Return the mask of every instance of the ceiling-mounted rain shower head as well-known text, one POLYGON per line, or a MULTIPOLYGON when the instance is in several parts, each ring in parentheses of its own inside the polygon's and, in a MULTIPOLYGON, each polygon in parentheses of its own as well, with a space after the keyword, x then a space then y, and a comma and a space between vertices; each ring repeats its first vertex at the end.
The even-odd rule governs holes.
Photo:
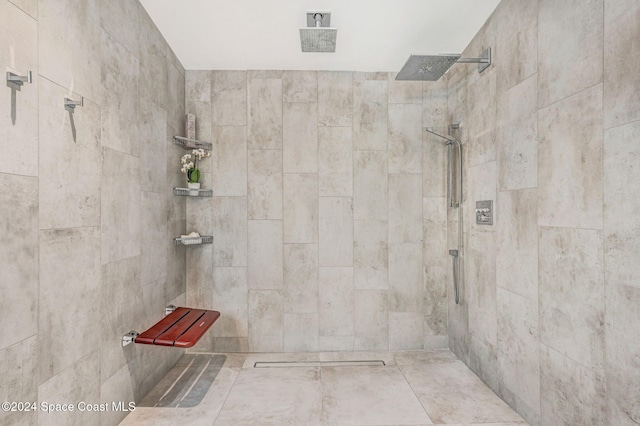
POLYGON ((396 80, 425 81, 437 81, 454 63, 478 63, 478 72, 484 71, 491 63, 491 48, 487 48, 479 58, 461 58, 459 54, 441 55, 411 55, 401 70, 396 76, 396 80))
POLYGON ((302 52, 335 52, 336 46, 337 28, 330 26, 331 12, 307 12, 307 28, 300 29, 300 35, 302 52))

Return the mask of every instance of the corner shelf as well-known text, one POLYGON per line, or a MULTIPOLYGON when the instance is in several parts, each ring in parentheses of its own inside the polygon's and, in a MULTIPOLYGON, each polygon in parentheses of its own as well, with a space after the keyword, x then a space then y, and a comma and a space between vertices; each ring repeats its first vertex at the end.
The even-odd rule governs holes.
POLYGON ((173 194, 177 196, 203 197, 212 197, 213 193, 213 189, 191 189, 187 188, 173 187, 173 194))
POLYGON ((199 236, 201 237, 181 238, 183 237, 174 238, 174 245, 179 246, 183 245, 186 246, 196 245, 209 244, 213 244, 213 236, 199 236))
POLYGON ((189 150, 194 149, 204 149, 210 151, 212 150, 212 144, 210 143, 184 137, 174 136, 174 144, 178 145, 185 149, 189 150))

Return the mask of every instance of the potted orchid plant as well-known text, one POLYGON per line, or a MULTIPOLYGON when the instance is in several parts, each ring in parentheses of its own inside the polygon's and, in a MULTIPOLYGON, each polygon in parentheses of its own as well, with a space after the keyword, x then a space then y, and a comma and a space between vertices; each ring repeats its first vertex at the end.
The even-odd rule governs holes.
POLYGON ((197 166, 199 160, 201 160, 206 157, 210 157, 211 153, 202 149, 194 149, 191 154, 186 154, 182 156, 181 161, 182 167, 181 172, 187 174, 187 184, 189 189, 200 189, 200 185, 199 181, 200 177, 200 171, 197 166))

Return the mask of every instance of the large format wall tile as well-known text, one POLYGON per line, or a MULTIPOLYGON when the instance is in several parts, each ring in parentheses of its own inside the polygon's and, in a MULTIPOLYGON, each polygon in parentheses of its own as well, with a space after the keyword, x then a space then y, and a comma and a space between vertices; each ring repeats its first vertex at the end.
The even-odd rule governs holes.
POLYGON ((523 2, 506 2, 498 9, 500 14, 496 24, 496 51, 500 52, 501 57, 510 59, 495 64, 498 68, 498 95, 518 84, 538 71, 538 22, 537 17, 539 0, 523 2))
POLYGON ((139 50, 138 30, 139 12, 139 6, 137 2, 133 2, 126 0, 100 0, 100 20, 102 28, 111 36, 117 39, 127 50, 135 55, 139 50))
POLYGON ((101 33, 99 0, 89 0, 79 4, 70 0, 43 0, 38 2, 38 45, 40 74, 58 84, 95 102, 100 102, 101 74, 100 48, 99 50, 101 33))
POLYGON ((283 297, 281 291, 267 290, 249 290, 249 345, 252 351, 261 352, 281 352, 283 349, 284 318, 283 309, 283 297))
POLYGON ((282 150, 249 150, 248 155, 248 219, 283 219, 282 207, 283 187, 282 162, 282 150))
POLYGON ((173 249, 171 242, 167 238, 168 233, 165 208, 165 195, 146 191, 142 191, 140 206, 145 215, 145 230, 142 234, 141 240, 142 246, 141 255, 141 262, 142 266, 141 275, 141 285, 145 285, 155 281, 167 275, 167 266, 169 254, 169 249, 173 249))
POLYGON ((553 424, 576 425, 597 425, 612 424, 607 422, 604 379, 602 371, 588 369, 568 357, 561 354, 543 344, 540 348, 540 379, 541 411, 540 421, 542 425, 553 424))
POLYGON ((100 317, 101 331, 98 335, 99 340, 104 342, 101 346, 101 373, 103 380, 109 378, 129 362, 135 352, 135 344, 123 349, 121 345, 122 336, 130 330, 140 329, 150 327, 153 323, 142 323, 142 313, 139 307, 142 302, 141 279, 141 265, 139 256, 103 265, 101 275, 102 285, 96 296, 100 299, 98 304, 91 307, 100 317))
MULTIPOLYGON (((424 197, 442 197, 447 196, 447 153, 448 147, 444 144, 444 140, 423 130, 422 159, 422 189, 424 197)), ((457 158, 456 151, 452 151, 453 158, 457 158)), ((439 131, 442 129, 435 129, 439 131)))
POLYGON ((141 104, 139 113, 140 119, 140 148, 141 152, 140 159, 140 176, 142 187, 146 190, 161 193, 167 193, 166 179, 168 166, 173 170, 180 170, 181 166, 180 161, 180 157, 167 158, 167 149, 164 148, 167 144, 167 111, 152 102, 141 104))
POLYGON ((99 346, 102 335, 95 329, 100 322, 100 261, 97 255, 101 241, 98 227, 40 231, 40 258, 39 323, 38 329, 39 339, 39 379, 42 383, 76 362, 99 346), (68 319, 69 315, 75 319, 71 323, 68 319), (60 344, 61 340, 68 344, 60 344))
POLYGON ((278 289, 282 289, 283 285, 283 246, 282 221, 270 220, 266 221, 249 221, 248 228, 248 282, 250 290, 278 289))
POLYGON ((629 336, 637 336, 640 331, 640 324, 637 320, 640 316, 640 288, 608 282, 606 286, 606 314, 605 321, 606 343, 606 378, 609 424, 629 426, 638 424, 640 417, 640 407, 637 403, 640 399, 640 390, 637 385, 640 381, 640 369, 637 361, 640 356, 640 341, 629 336))
POLYGON ((526 410, 539 417, 540 395, 539 335, 539 318, 537 302, 520 296, 509 291, 497 288, 497 359, 500 371, 501 385, 505 387, 520 401, 524 401, 527 406, 526 410))
POLYGON ((540 312, 540 328, 541 342, 576 361, 588 368, 602 368, 604 359, 604 315, 603 248, 602 231, 590 230, 554 228, 541 228, 539 236, 540 247, 546 248, 540 251, 539 282, 540 312))
POLYGON ((321 126, 351 126, 353 121, 353 74, 349 72, 320 71, 318 74, 318 124, 321 126))
POLYGON ((496 160, 496 146, 495 142, 497 115, 497 82, 495 69, 488 68, 487 72, 478 75, 477 80, 469 84, 467 96, 468 106, 474 106, 468 108, 466 113, 467 117, 466 123, 462 123, 462 129, 455 134, 462 135, 466 150, 465 163, 471 166, 482 164, 496 160))
POLYGON ((161 105, 167 106, 171 103, 181 102, 184 97, 180 99, 173 99, 169 100, 169 88, 167 55, 170 50, 163 37, 147 13, 143 6, 139 3, 138 40, 138 44, 139 50, 137 55, 140 68, 139 82, 140 94, 140 99, 153 101, 161 105))
POLYGON ((243 267, 213 267, 213 289, 211 303, 212 309, 221 310, 222 314, 211 331, 214 337, 248 337, 248 295, 247 268, 243 267))
POLYGON ((141 229, 142 213, 139 207, 141 184, 140 179, 139 158, 107 148, 103 148, 101 199, 102 262, 104 264, 117 260, 140 255, 141 251, 141 229))
POLYGON ((353 271, 353 267, 319 267, 319 334, 322 336, 353 336, 354 332, 354 325, 353 308, 354 304, 353 271))
POLYGON ((572 95, 603 81, 603 26, 604 0, 573 0, 562 2, 550 0, 540 0, 538 18, 538 105, 542 107, 572 95))
POLYGON ((354 288, 359 289, 385 290, 388 289, 388 225, 386 221, 362 221, 356 220, 354 223, 354 288))
POLYGON ((351 128, 347 127, 320 127, 318 130, 318 161, 319 183, 319 196, 353 196, 353 165, 352 132, 351 128))
POLYGON ((497 333, 496 281, 496 264, 495 233, 479 232, 472 231, 467 238, 465 255, 463 260, 465 267, 465 287, 467 291, 467 295, 469 314, 469 331, 480 340, 494 346, 496 345, 497 333))
POLYGON ((422 176, 419 174, 389 174, 389 243, 415 243, 422 242, 422 176))
POLYGON ((209 104, 211 107, 212 97, 212 84, 214 73, 213 71, 205 70, 187 70, 185 73, 185 98, 186 102, 200 102, 209 104))
MULTIPOLYGON (((100 354, 99 350, 93 350, 73 365, 64 370, 39 386, 38 393, 38 404, 71 404, 76 408, 80 402, 88 404, 100 404, 101 381, 100 376, 100 354)), ((89 424, 100 424, 100 413, 95 411, 81 411, 77 409, 73 411, 55 411, 47 412, 42 410, 38 412, 38 423, 56 426, 79 426, 89 424)))
POLYGON ((640 288, 640 266, 637 261, 637 254, 640 250, 640 190, 637 182, 640 182, 640 170, 638 166, 640 159, 640 146, 637 142, 640 137, 640 121, 605 131, 604 158, 604 214, 605 272, 607 279, 610 283, 622 284, 640 288))
POLYGON ((284 313, 284 330, 283 347, 285 352, 317 352, 319 348, 318 321, 318 313, 284 313))
POLYGON ((37 19, 38 15, 37 10, 37 0, 8 0, 17 6, 32 17, 37 19))
POLYGON ((285 205, 283 225, 284 227, 284 243, 318 243, 318 174, 299 174, 285 173, 283 186, 284 188, 284 205, 285 205))
POLYGON ((375 290, 354 290, 354 350, 381 350, 385 351, 389 349, 389 313, 388 292, 375 290))
POLYGON ((424 341, 424 317, 422 313, 418 312, 389 312, 389 350, 419 350, 423 349, 424 341))
POLYGON ((38 127, 34 125, 38 118, 38 87, 40 79, 38 77, 38 26, 37 22, 8 1, 0 2, 0 15, 3 23, 0 27, 0 39, 2 43, 0 50, 0 63, 9 71, 19 75, 25 75, 28 70, 33 72, 33 83, 23 85, 19 91, 7 88, 5 80, 3 86, 3 100, 0 104, 0 125, 4 136, 0 140, 0 172, 32 176, 38 176, 38 127))
POLYGON ((355 150, 387 150, 387 135, 388 125, 387 121, 388 111, 388 81, 366 80, 361 81, 354 81, 354 91, 353 144, 355 150))
POLYGON ((422 106, 417 104, 413 105, 407 104, 395 104, 389 105, 388 132, 389 156, 389 173, 422 173, 422 106))
POLYGON ((552 0, 539 0, 538 25, 538 105, 542 107, 572 95, 594 85, 602 82, 603 56, 603 24, 604 0, 573 0, 559 3, 552 0))
POLYGON ((602 85, 598 85, 561 101, 539 111, 538 120, 539 143, 538 148, 539 225, 602 229, 603 177, 603 168, 602 85))
POLYGON ((317 244, 284 244, 284 263, 284 313, 317 313, 319 304, 318 293, 318 276, 319 272, 318 261, 318 248, 317 244))
POLYGON ((212 142, 214 147, 212 153, 212 157, 204 162, 209 162, 212 176, 211 186, 216 196, 247 196, 247 139, 245 126, 220 126, 214 125, 212 129, 212 142))
POLYGON ((389 72, 387 76, 389 91, 388 100, 390 104, 422 104, 422 82, 416 81, 399 81, 395 80, 397 73, 393 73, 389 72))
POLYGON ((388 214, 388 177, 387 152, 369 151, 354 151, 354 194, 353 198, 354 210, 354 216, 356 220, 387 220, 388 214))
POLYGON ((389 310, 400 312, 422 312, 424 304, 423 294, 422 257, 422 243, 395 243, 389 245, 389 310))
POLYGON ((498 189, 503 190, 509 190, 536 187, 538 166, 537 159, 537 101, 536 97, 537 91, 536 76, 532 76, 504 93, 499 99, 498 108, 498 129, 497 133, 498 165, 498 189))
POLYGON ((100 190, 101 168, 100 127, 100 109, 95 103, 88 101, 72 115, 62 107, 63 98, 69 94, 67 90, 45 79, 40 81, 39 130, 40 135, 39 154, 40 161, 39 174, 40 178, 39 195, 40 214, 39 229, 64 228, 86 226, 95 226, 100 224, 100 190))
POLYGON ((608 128, 627 123, 640 119, 640 77, 636 71, 640 66, 640 45, 636 42, 640 36, 640 25, 638 25, 638 14, 640 14, 640 4, 633 0, 615 1, 607 0, 605 4, 604 17, 604 127, 608 128))
POLYGON ((5 348, 36 334, 38 330, 38 280, 39 276, 38 261, 38 185, 37 178, 0 174, 0 205, 12 207, 0 210, 0 227, 3 231, 5 242, 0 248, 0 265, 3 277, 2 291, 4 295, 0 300, 0 316, 4 327, 0 340, 0 348, 5 348))
POLYGON ((248 86, 248 144, 250 149, 281 149, 283 145, 283 115, 282 92, 282 80, 276 79, 249 79, 248 86))
POLYGON ((318 169, 318 140, 317 107, 317 103, 284 103, 283 106, 283 171, 286 173, 298 172, 299 173, 317 173, 318 169))
MULTIPOLYGON (((195 199, 193 209, 207 209, 210 204, 213 217, 212 222, 211 231, 214 238, 213 261, 216 266, 247 266, 247 199, 244 197, 214 197, 211 204, 200 203, 195 199)), ((199 211, 198 215, 193 216, 203 215, 199 211)))
MULTIPOLYGON (((38 382, 37 359, 37 336, 33 336, 7 348, 0 350, 0 363, 3 367, 2 371, 3 383, 0 388, 4 399, 8 400, 25 402, 28 401, 37 401, 38 382)), ((4 424, 24 424, 28 425, 37 424, 37 411, 31 411, 15 412, 9 411, 2 411, 0 414, 0 421, 4 424)))
POLYGON ((319 203, 319 266, 353 266, 353 203, 351 197, 321 197, 319 203))
POLYGON ((428 198, 426 197, 422 199, 422 225, 423 259, 424 265, 434 265, 442 267, 448 264, 447 235, 447 202, 445 198, 428 198))
POLYGON ((245 71, 213 71, 211 87, 212 123, 217 126, 228 125, 247 125, 247 77, 245 71))
POLYGON ((318 94, 318 80, 316 71, 284 71, 282 75, 283 83, 283 102, 317 102, 318 94))
POLYGON ((533 301, 538 301, 538 238, 537 215, 537 189, 526 189, 515 191, 506 191, 500 192, 497 204, 497 216, 501 219, 497 228, 496 255, 496 285, 533 301))
POLYGON ((137 58, 107 33, 103 31, 101 35, 101 51, 105 59, 102 63, 101 76, 101 101, 102 145, 107 147, 136 156, 140 156, 140 122, 139 117, 140 101, 137 96, 132 97, 127 95, 139 92, 139 64, 137 58))

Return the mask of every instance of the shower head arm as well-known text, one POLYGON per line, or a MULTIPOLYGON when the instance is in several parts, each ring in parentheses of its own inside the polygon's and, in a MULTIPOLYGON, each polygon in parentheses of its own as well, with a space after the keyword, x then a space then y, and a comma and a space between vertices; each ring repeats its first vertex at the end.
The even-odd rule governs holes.
POLYGON ((482 56, 478 58, 459 58, 455 63, 478 63, 478 71, 481 72, 489 66, 492 62, 492 52, 491 48, 487 48, 482 54, 482 56))
POLYGON ((459 143, 459 141, 451 136, 443 135, 433 130, 432 128, 428 127, 424 129, 430 133, 442 138, 445 139, 450 142, 454 142, 459 143))

